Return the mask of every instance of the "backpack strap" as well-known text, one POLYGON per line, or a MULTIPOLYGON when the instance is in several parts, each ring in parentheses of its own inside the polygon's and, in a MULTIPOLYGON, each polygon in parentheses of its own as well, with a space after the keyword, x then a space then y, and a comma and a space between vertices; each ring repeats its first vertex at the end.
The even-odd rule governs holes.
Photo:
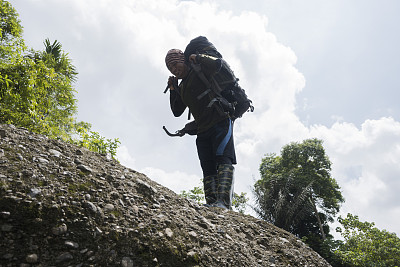
POLYGON ((212 91, 210 87, 209 89, 208 89, 201 94, 197 96, 198 101, 199 100, 205 96, 212 91))
POLYGON ((196 64, 192 62, 191 61, 191 66, 192 68, 196 73, 200 79, 201 79, 208 89, 212 88, 211 87, 211 84, 204 74, 201 69, 201 65, 200 64, 196 64))
POLYGON ((206 77, 201 69, 201 65, 200 64, 196 64, 192 62, 191 61, 191 65, 193 69, 206 86, 207 88, 208 89, 198 96, 197 95, 197 99, 200 99, 206 95, 210 92, 213 91, 217 96, 222 97, 220 93, 221 91, 221 89, 218 84, 214 77, 212 77, 212 81, 215 86, 217 86, 218 90, 218 91, 213 87, 211 82, 206 77))
MULTIPOLYGON (((211 77, 211 83, 206 77, 201 69, 201 65, 191 62, 192 69, 193 69, 206 86, 208 88, 204 92, 197 96, 198 101, 199 100, 210 93, 210 92, 214 92, 216 95, 209 103, 207 106, 209 109, 213 104, 218 103, 222 106, 222 110, 218 109, 220 112, 225 114, 225 110, 230 115, 234 112, 235 106, 235 105, 226 100, 221 94, 222 90, 219 84, 216 80, 214 76, 211 77)), ((226 83, 230 83, 233 81, 229 81, 226 83)), ((236 78, 234 81, 237 82, 236 78)))

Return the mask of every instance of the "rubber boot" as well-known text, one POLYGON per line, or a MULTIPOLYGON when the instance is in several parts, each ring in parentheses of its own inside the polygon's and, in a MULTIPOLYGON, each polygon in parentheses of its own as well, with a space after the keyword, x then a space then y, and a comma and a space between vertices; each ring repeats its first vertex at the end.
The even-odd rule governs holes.
POLYGON ((232 202, 233 196, 234 172, 234 168, 232 165, 228 164, 221 164, 218 168, 218 188, 217 201, 215 206, 218 207, 226 209, 231 209, 232 202))
POLYGON ((205 196, 206 202, 207 203, 203 206, 211 207, 209 206, 214 206, 217 200, 217 187, 218 183, 217 179, 218 179, 217 175, 209 175, 211 176, 204 177, 203 182, 205 196))

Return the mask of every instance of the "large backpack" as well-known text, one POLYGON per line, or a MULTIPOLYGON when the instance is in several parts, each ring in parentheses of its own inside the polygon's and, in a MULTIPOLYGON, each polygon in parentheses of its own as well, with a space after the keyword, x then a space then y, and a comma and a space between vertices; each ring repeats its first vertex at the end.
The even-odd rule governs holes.
POLYGON ((230 117, 234 120, 241 117, 247 111, 253 112, 254 108, 251 101, 247 96, 244 89, 242 89, 238 83, 239 79, 235 77, 233 72, 228 64, 222 57, 222 56, 211 42, 205 36, 200 36, 190 41, 184 52, 185 61, 189 62, 189 56, 192 54, 204 54, 219 58, 222 60, 222 66, 220 71, 209 79, 203 74, 200 65, 192 64, 192 67, 200 78, 206 85, 216 96, 212 101, 220 103, 224 110, 224 111, 229 113, 230 117))

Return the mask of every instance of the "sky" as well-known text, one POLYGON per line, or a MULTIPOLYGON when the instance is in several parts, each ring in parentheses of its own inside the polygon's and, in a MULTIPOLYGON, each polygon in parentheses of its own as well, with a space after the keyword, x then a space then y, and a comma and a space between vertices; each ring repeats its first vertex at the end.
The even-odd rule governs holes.
POLYGON ((258 170, 262 157, 270 153, 279 153, 283 146, 310 138, 320 138, 332 164, 332 175, 338 183, 345 200, 338 215, 344 216, 348 213, 359 216, 361 221, 374 222, 378 228, 400 235, 400 132, 400 106, 397 102, 400 97, 400 34, 399 0, 303 0, 258 0, 250 1, 228 0, 212 1, 142 0, 10 0, 20 16, 26 44, 36 50, 44 50, 43 40, 59 41, 79 72, 76 85, 78 104, 78 120, 90 122, 93 130, 108 138, 118 138, 121 142, 117 157, 122 164, 145 174, 155 181, 179 193, 200 185, 201 172, 193 136, 170 138, 162 131, 164 124, 171 132, 180 129, 187 123, 187 113, 176 119, 170 111, 168 94, 163 94, 169 74, 163 59, 170 48, 184 49, 190 40, 200 35, 206 36, 217 48, 232 68, 256 109, 235 122, 234 135, 238 162, 235 174, 235 192, 245 192, 252 198, 252 186, 260 177, 258 170))

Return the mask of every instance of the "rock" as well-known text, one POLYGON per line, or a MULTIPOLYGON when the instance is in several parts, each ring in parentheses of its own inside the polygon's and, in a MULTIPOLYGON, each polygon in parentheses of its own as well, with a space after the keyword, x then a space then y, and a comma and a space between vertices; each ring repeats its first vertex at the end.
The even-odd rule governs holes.
POLYGON ((106 212, 110 212, 114 210, 114 205, 110 204, 106 204, 104 207, 104 211, 106 212))
POLYGON ((287 238, 279 237, 280 240, 285 243, 289 243, 289 240, 285 239, 287 238))
POLYGON ((214 229, 212 228, 215 228, 215 225, 214 225, 208 221, 205 217, 201 217, 199 221, 196 222, 202 227, 206 229, 210 228, 214 229))
POLYGON ((90 211, 90 212, 95 214, 96 212, 97 214, 98 208, 98 207, 91 202, 89 201, 86 202, 86 206, 90 211))
POLYGON ((77 249, 79 248, 79 244, 75 242, 71 241, 65 241, 65 245, 69 248, 73 249, 77 249))
POLYGON ((11 213, 9 212, 4 211, 0 212, 0 214, 1 218, 6 219, 10 217, 11 213))
POLYGON ((140 173, 123 166, 116 161, 74 145, 45 137, 11 125, 0 125, 0 266, 73 266, 77 267, 90 266, 199 266, 288 266, 329 267, 328 263, 306 245, 290 233, 250 216, 215 208, 206 208, 185 199, 140 173))
POLYGON ((194 251, 190 251, 186 254, 191 257, 196 257, 194 256, 198 254, 194 251))
POLYGON ((49 162, 50 161, 44 158, 37 158, 36 160, 40 163, 44 164, 48 164, 49 162))
POLYGON ((140 192, 143 194, 150 196, 156 195, 157 191, 156 189, 146 182, 140 179, 136 179, 138 180, 136 181, 140 192))
POLYGON ((11 253, 7 253, 3 255, 3 259, 6 260, 11 260, 9 259, 13 258, 14 255, 11 253))
POLYGON ((57 227, 53 227, 52 229, 52 233, 55 235, 61 235, 65 234, 68 230, 68 228, 66 224, 63 224, 57 227))
POLYGON ((27 177, 28 178, 33 176, 33 174, 32 170, 23 170, 22 173, 23 177, 27 177))
POLYGON ((112 191, 110 194, 111 198, 116 199, 118 199, 120 197, 118 192, 116 191, 112 191))
POLYGON ((49 152, 50 153, 54 156, 58 158, 59 158, 61 154, 62 153, 54 149, 50 149, 48 150, 49 152))
POLYGON ((27 255, 25 260, 27 261, 25 262, 32 263, 37 263, 38 261, 38 255, 36 254, 30 254, 28 255, 27 255))
POLYGON ((197 238, 197 233, 193 231, 190 231, 188 234, 193 237, 196 238, 197 238))
POLYGON ((60 254, 56 259, 56 263, 61 263, 69 261, 71 261, 73 258, 72 254, 68 252, 67 252, 60 254))
POLYGON ((132 210, 133 213, 137 215, 139 212, 139 207, 135 205, 133 205, 131 210, 132 210))
POLYGON ((173 232, 170 228, 166 228, 165 230, 165 234, 170 238, 173 236, 173 232))
POLYGON ((132 259, 128 257, 123 257, 121 262, 121 266, 124 267, 132 267, 134 266, 133 263, 132 259))
POLYGON ((14 226, 9 224, 5 224, 1 226, 1 231, 4 232, 8 232, 12 231, 13 227, 14 226))
POLYGON ((36 196, 41 194, 41 190, 38 188, 32 188, 30 193, 28 195, 32 197, 32 198, 36 198, 36 196))
POLYGON ((81 164, 82 165, 78 165, 77 168, 83 172, 87 173, 91 173, 92 171, 93 170, 89 167, 85 165, 81 164))

